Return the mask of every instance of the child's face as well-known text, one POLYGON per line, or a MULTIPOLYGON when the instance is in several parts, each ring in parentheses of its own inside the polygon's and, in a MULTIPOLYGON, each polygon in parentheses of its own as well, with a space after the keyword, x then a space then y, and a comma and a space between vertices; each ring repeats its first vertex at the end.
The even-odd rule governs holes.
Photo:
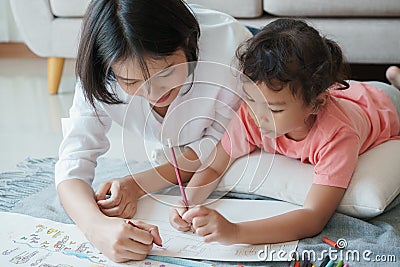
POLYGON ((169 106, 178 94, 188 75, 187 61, 183 50, 178 50, 172 55, 159 59, 152 59, 146 60, 147 66, 149 71, 150 79, 146 82, 143 74, 138 62, 135 59, 118 62, 112 65, 112 69, 119 84, 125 92, 131 95, 141 96, 145 98, 153 105, 159 107, 164 107, 169 106))
POLYGON ((296 97, 292 94, 288 84, 281 91, 274 91, 270 89, 264 84, 261 83, 255 84, 248 82, 243 82, 243 89, 245 93, 245 100, 248 106, 249 113, 253 119, 267 137, 274 138, 284 135, 294 140, 303 140, 309 132, 310 127, 306 122, 312 113, 312 107, 306 107, 301 97, 296 97))

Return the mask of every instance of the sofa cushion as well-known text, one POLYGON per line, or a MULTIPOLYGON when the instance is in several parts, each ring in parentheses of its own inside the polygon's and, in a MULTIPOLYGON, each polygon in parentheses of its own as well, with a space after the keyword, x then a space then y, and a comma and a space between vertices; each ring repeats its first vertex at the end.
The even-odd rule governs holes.
POLYGON ((224 0, 185 0, 189 3, 198 4, 211 9, 226 13, 234 17, 241 18, 252 18, 261 16, 263 13, 262 4, 262 0, 229 0, 229 4, 224 0))
MULTIPOLYGON (((400 33, 400 18, 333 18, 302 18, 312 26, 321 32, 321 34, 336 41, 341 47, 348 62, 359 64, 399 64, 400 60, 400 33)), ((260 28, 277 19, 278 17, 269 15, 265 15, 255 19, 240 19, 241 23, 254 27, 260 28)))
POLYGON ((53 15, 57 17, 83 17, 86 10, 90 2, 90 0, 67 0, 69 1, 63 0, 50 0, 50 4, 53 15))
POLYGON ((0 42, 19 42, 23 41, 23 40, 19 32, 12 14, 10 6, 10 1, 6 0, 0 0, 0 42))
POLYGON ((391 17, 400 16, 400 0, 386 0, 382 1, 372 0, 325 0, 264 0, 264 9, 267 13, 279 16, 299 16, 322 17, 338 17, 342 16, 369 17, 391 17))
MULTIPOLYGON (((230 0, 229 5, 228 5, 222 0, 188 0, 185 2, 201 5, 205 7, 223 12, 235 17, 246 18, 251 18, 261 16, 263 13, 262 4, 262 0, 230 0)), ((50 0, 50 3, 53 14, 58 17, 83 17, 90 0, 71 0, 67 1, 63 0, 50 0)))

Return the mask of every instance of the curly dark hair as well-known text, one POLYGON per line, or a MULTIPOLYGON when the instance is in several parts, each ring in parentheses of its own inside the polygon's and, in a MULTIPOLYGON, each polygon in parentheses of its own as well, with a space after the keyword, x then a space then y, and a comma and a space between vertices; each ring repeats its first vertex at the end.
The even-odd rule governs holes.
POLYGON ((270 23, 260 30, 255 36, 244 43, 237 50, 236 55, 239 60, 239 67, 252 81, 264 83, 273 90, 279 91, 288 84, 293 95, 302 97, 305 105, 317 105, 316 100, 318 95, 326 90, 334 84, 340 84, 339 89, 347 89, 350 85, 344 80, 349 78, 349 67, 344 61, 344 57, 340 48, 337 43, 320 35, 318 31, 301 20, 293 19, 287 19, 278 19, 270 23))

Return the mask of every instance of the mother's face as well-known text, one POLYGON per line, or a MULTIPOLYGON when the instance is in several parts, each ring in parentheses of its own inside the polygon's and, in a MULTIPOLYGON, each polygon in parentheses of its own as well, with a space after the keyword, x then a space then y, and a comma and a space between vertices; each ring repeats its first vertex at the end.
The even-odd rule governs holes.
POLYGON ((178 94, 180 89, 185 82, 188 74, 187 60, 183 50, 178 50, 172 54, 172 55, 157 59, 150 58, 146 60, 150 78, 146 81, 141 68, 135 58, 122 61, 119 61, 112 65, 112 70, 114 73, 118 83, 125 92, 131 95, 141 96, 147 99, 153 106, 164 107, 170 105, 178 94))

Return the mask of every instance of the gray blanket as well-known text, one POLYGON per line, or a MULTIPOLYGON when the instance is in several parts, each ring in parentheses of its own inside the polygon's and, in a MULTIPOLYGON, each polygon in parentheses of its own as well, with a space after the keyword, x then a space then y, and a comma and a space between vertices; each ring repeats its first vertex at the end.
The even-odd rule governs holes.
MULTIPOLYGON (((354 218, 336 212, 320 235, 310 238, 300 240, 297 251, 300 256, 306 256, 312 259, 315 265, 319 266, 323 257, 329 254, 334 258, 341 259, 353 266, 400 266, 400 195, 391 204, 383 214, 367 221, 354 218), (320 240, 325 236, 333 240, 343 239, 346 244, 346 248, 342 250, 335 250, 320 240)), ((57 160, 53 158, 35 159, 28 158, 17 166, 21 171, 0 173, 0 211, 5 211, 25 214, 49 219, 65 223, 72 223, 60 204, 54 187, 54 165, 57 160)), ((128 174, 128 169, 124 161, 104 158, 100 158, 96 172, 96 177, 93 187, 97 188, 100 183, 111 178, 120 177, 128 174)), ((240 263, 246 266, 293 266, 287 262, 269 262, 262 261, 250 263, 240 263)), ((268 199, 261 196, 236 193, 229 193, 223 197, 250 199, 268 199)), ((136 172, 147 169, 152 166, 148 163, 131 162, 130 169, 136 172)), ((238 266, 238 262, 209 262, 216 266, 238 266)), ((172 188, 167 192, 177 192, 176 188, 172 188)), ((216 196, 223 193, 215 192, 216 196)))

